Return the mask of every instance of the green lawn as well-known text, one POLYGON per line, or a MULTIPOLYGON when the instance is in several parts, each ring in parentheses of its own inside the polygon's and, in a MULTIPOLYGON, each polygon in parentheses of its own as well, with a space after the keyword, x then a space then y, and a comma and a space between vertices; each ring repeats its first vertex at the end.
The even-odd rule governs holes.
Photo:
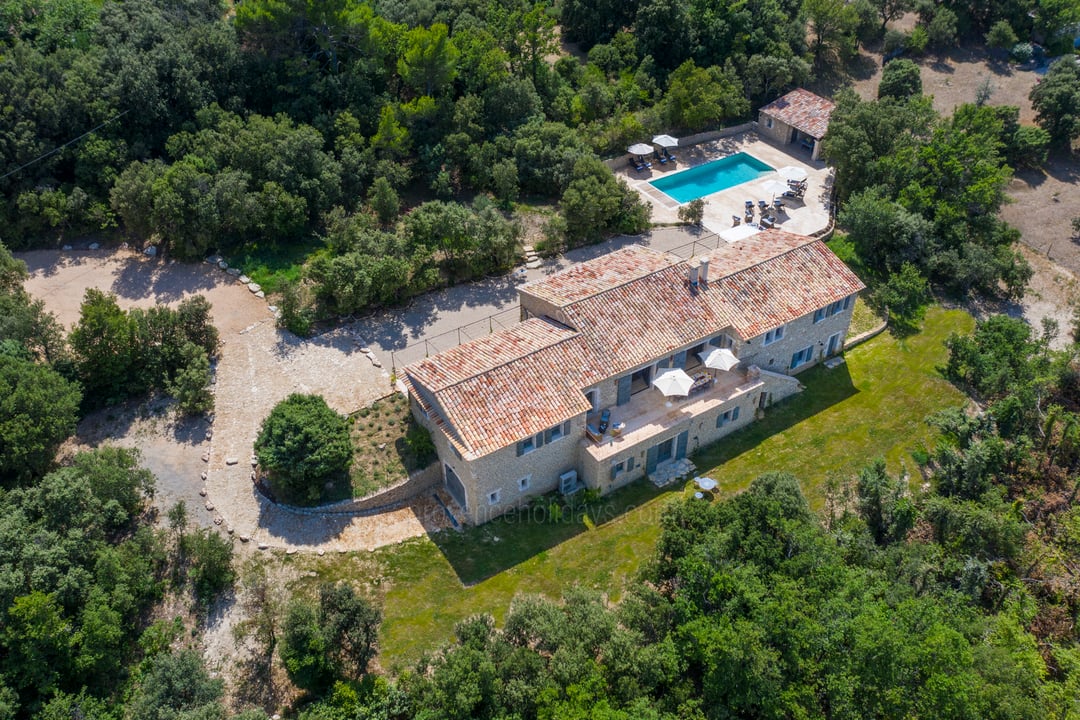
MULTIPOLYGON (((523 513, 459 533, 446 532, 364 555, 377 568, 378 583, 389 582, 385 597, 381 660, 386 669, 401 668, 451 637, 455 622, 474 613, 491 612, 500 622, 515 593, 537 592, 556 597, 572 582, 602 589, 615 601, 642 561, 650 556, 658 533, 658 517, 665 501, 685 488, 662 492, 643 482, 605 498, 587 517, 581 515, 555 523, 523 513)), ((822 484, 830 474, 849 476, 875 456, 883 455, 894 472, 902 465, 915 469, 910 453, 932 440, 923 418, 937 410, 965 402, 963 395, 940 377, 935 368, 946 360, 942 343, 951 331, 969 331, 974 323, 966 313, 933 308, 927 313, 924 331, 899 340, 886 333, 848 352, 847 363, 834 370, 814 368, 801 376, 807 391, 771 408, 764 419, 694 456, 700 472, 718 478, 723 492, 736 492, 765 470, 788 470, 800 477, 811 500, 820 506, 822 484)), ((328 580, 359 569, 358 557, 319 558, 315 569, 328 580)))

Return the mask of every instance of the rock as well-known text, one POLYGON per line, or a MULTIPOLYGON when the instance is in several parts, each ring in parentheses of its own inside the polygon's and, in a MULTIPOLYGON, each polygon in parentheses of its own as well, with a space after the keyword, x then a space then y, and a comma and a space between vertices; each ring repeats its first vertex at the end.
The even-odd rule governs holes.
POLYGON ((372 359, 372 365, 377 368, 381 368, 382 366, 381 362, 373 358, 372 359))
POLYGON ((250 281, 247 285, 248 289, 253 293, 259 292, 261 290, 261 286, 258 284, 250 281))
POLYGON ((363 346, 361 346, 359 351, 364 354, 368 355, 372 354, 370 348, 363 346))
POLYGON ((205 505, 206 510, 212 512, 215 508, 215 506, 210 502, 206 502, 205 505))
POLYGON ((534 251, 534 246, 530 245, 524 245, 522 249, 526 254, 531 253, 534 251))
POLYGON ((199 490, 199 495, 202 497, 206 497, 208 493, 207 492, 206 488, 204 487, 199 490))
POLYGON ((157 254, 157 247, 152 245, 144 249, 144 254, 150 257, 155 257, 157 254))
POLYGON ((253 471, 252 473, 251 471, 251 480, 254 481, 252 482, 257 481, 257 473, 253 471))
POLYGON ((247 276, 242 274, 238 277, 239 281, 239 282, 245 285, 253 281, 247 276))
POLYGON ((277 313, 278 309, 278 307, 274 305, 268 305, 268 310, 272 313, 277 313))
POLYGON ((63 245, 61 250, 68 251, 72 250, 72 246, 70 245, 63 245))
POLYGON ((204 462, 208 462, 210 458, 210 456, 208 452, 202 455, 202 461, 204 462))
POLYGON ((223 518, 220 516, 216 516, 213 521, 215 525, 216 525, 220 526, 223 522, 223 518))
POLYGON ((541 267, 542 263, 539 259, 530 261, 525 264, 528 269, 536 269, 541 267))
POLYGON ((250 537, 247 535, 241 534, 240 536, 239 534, 239 539, 242 543, 246 543, 250 541, 250 537))
POLYGON ((320 548, 317 552, 317 555, 321 557, 325 555, 325 550, 320 548))
POLYGON ((206 262, 210 264, 219 264, 222 260, 221 256, 217 255, 213 255, 206 259, 206 262))
POLYGON ((225 459, 226 465, 230 466, 238 464, 238 459, 234 457, 229 457, 225 459))
POLYGON ((205 481, 207 479, 208 475, 209 474, 205 471, 204 470, 201 474, 201 479, 205 481))
POLYGON ((293 555, 297 553, 297 549, 291 547, 286 550, 286 555, 293 555))
POLYGON ((212 434, 213 436, 212 430, 208 429, 205 433, 205 438, 208 440, 212 439, 212 434))
POLYGON ((258 463, 258 458, 254 456, 252 456, 250 460, 251 465, 253 468, 257 467, 258 463))
POLYGON ((90 250, 96 250, 100 249, 100 244, 95 242, 96 243, 92 243, 88 246, 90 250))
POLYGON ((265 293, 261 290, 260 290, 256 292, 255 291, 254 296, 260 299, 264 299, 265 297, 265 293))
POLYGON ((226 529, 227 534, 232 535, 236 532, 235 531, 233 527, 227 526, 226 529))
POLYGON ((257 547, 258 547, 259 550, 267 550, 269 546, 265 543, 259 543, 257 547))
POLYGON ((217 262, 218 267, 223 270, 228 270, 229 268, 227 262, 222 259, 217 262))
POLYGON ((386 445, 386 443, 381 443, 378 445, 378 449, 382 450, 385 449, 386 445))
POLYGON ((237 277, 240 275, 240 269, 231 267, 226 270, 226 271, 230 276, 237 277))

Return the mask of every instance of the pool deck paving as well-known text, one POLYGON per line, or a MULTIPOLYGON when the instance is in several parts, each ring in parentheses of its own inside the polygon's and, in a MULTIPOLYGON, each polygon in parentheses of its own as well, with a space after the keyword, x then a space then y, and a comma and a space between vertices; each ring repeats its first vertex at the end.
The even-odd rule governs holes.
MULTIPOLYGON (((680 203, 651 185, 651 181, 741 152, 746 153, 774 168, 789 166, 801 167, 807 171, 807 189, 802 200, 785 198, 786 210, 779 217, 781 229, 798 234, 809 235, 826 228, 829 223, 832 174, 824 162, 811 160, 809 153, 795 144, 780 145, 764 139, 755 132, 749 131, 728 137, 692 146, 672 149, 679 162, 675 165, 654 163, 652 168, 639 172, 628 166, 616 167, 614 172, 621 177, 652 206, 652 222, 657 223, 677 223, 680 203)), ((742 218, 745 202, 763 200, 771 203, 773 195, 764 190, 763 183, 769 180, 784 180, 775 172, 706 196, 703 226, 714 233, 734 226, 733 216, 742 218)))

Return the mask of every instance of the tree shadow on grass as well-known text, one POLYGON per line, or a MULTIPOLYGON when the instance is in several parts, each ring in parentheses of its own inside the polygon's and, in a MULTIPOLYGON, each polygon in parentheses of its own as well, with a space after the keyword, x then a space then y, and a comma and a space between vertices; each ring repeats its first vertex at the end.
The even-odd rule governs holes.
POLYGON ((489 579, 590 530, 607 524, 670 490, 658 488, 642 478, 592 503, 569 507, 562 503, 563 498, 553 495, 542 496, 552 504, 538 502, 518 511, 504 515, 480 526, 470 527, 455 533, 442 532, 431 535, 431 539, 443 554, 464 586, 468 587, 489 579), (552 512, 552 505, 561 506, 558 512, 552 512))
POLYGON ((819 365, 801 374, 798 379, 807 387, 803 392, 780 401, 765 411, 763 418, 694 453, 693 458, 701 472, 716 467, 754 448, 767 438, 779 434, 837 404, 857 394, 859 390, 853 385, 847 363, 832 369, 819 365))

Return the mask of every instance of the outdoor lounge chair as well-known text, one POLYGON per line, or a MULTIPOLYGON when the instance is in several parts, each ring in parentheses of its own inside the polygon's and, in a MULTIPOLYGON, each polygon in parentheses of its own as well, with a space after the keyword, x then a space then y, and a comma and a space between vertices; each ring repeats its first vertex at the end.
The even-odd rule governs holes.
POLYGON ((599 423, 598 430, 601 435, 606 432, 609 426, 611 413, 609 409, 604 409, 601 414, 599 423))
POLYGON ((602 434, 594 426, 587 424, 585 430, 586 434, 592 441, 596 442, 600 442, 602 439, 602 434))
POLYGON ((732 215, 733 221, 733 227, 738 225, 742 222, 742 218, 738 215, 732 215))
POLYGON ((768 204, 766 201, 758 199, 758 206, 760 211, 764 212, 768 210, 768 204))
POLYGON ((670 151, 665 147, 663 151, 667 159, 673 163, 677 163, 676 157, 670 153, 670 151))
POLYGON ((754 206, 754 202, 751 200, 745 200, 745 211, 749 214, 753 212, 754 206))
POLYGON ((653 154, 655 159, 659 161, 661 164, 665 164, 668 162, 667 158, 660 154, 659 150, 654 150, 653 154))

